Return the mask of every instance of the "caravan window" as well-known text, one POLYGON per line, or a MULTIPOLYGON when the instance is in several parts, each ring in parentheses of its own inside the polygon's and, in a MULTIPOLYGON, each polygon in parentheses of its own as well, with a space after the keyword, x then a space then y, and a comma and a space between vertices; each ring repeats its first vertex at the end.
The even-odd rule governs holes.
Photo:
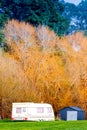
POLYGON ((16 113, 21 113, 21 107, 17 107, 16 109, 16 113))
POLYGON ((44 113, 44 108, 42 107, 38 107, 37 109, 37 113, 44 113))
POLYGON ((48 106, 47 111, 48 113, 52 113, 52 109, 49 107, 48 106))
POLYGON ((23 112, 26 112, 26 107, 23 107, 23 112))

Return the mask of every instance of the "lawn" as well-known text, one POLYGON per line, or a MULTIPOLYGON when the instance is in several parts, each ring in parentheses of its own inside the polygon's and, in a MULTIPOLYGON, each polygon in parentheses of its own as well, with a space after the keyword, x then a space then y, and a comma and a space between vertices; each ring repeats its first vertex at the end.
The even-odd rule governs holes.
POLYGON ((46 122, 17 122, 7 121, 9 122, 5 121, 0 121, 0 130, 87 130, 87 121, 60 121, 46 122))

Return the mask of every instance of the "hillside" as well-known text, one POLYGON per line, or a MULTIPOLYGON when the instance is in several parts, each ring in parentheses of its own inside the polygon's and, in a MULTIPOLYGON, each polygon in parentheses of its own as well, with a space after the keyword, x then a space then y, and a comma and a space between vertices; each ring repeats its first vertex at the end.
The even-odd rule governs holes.
POLYGON ((63 16, 65 17, 69 20, 70 24, 69 22, 69 27, 67 31, 68 35, 69 33, 73 33, 79 31, 84 31, 84 32, 87 36, 87 15, 86 17, 87 11, 87 0, 83 0, 77 5, 70 3, 65 3, 64 1, 60 1, 64 4, 65 8, 65 11, 64 9, 63 16))

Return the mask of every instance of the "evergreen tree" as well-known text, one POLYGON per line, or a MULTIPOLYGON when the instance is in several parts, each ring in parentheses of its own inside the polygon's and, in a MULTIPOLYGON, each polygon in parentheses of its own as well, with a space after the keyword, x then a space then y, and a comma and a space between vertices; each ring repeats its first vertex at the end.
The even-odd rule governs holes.
POLYGON ((68 27, 68 23, 66 19, 62 16, 62 14, 64 10, 64 8, 62 4, 57 0, 5 0, 1 0, 1 6, 5 13, 5 14, 10 15, 8 16, 12 19, 15 18, 13 19, 18 19, 20 21, 25 21, 30 23, 34 25, 34 26, 38 26, 39 24, 43 25, 42 24, 49 26, 52 29, 59 35, 60 35, 64 34, 66 30, 68 27))

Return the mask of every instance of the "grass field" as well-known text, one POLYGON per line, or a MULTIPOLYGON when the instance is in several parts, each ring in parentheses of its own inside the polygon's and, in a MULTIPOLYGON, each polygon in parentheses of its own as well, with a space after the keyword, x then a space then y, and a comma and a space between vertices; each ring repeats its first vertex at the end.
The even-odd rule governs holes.
POLYGON ((60 121, 46 122, 15 122, 7 121, 9 122, 5 121, 0 121, 0 130, 87 130, 87 121, 60 121))

